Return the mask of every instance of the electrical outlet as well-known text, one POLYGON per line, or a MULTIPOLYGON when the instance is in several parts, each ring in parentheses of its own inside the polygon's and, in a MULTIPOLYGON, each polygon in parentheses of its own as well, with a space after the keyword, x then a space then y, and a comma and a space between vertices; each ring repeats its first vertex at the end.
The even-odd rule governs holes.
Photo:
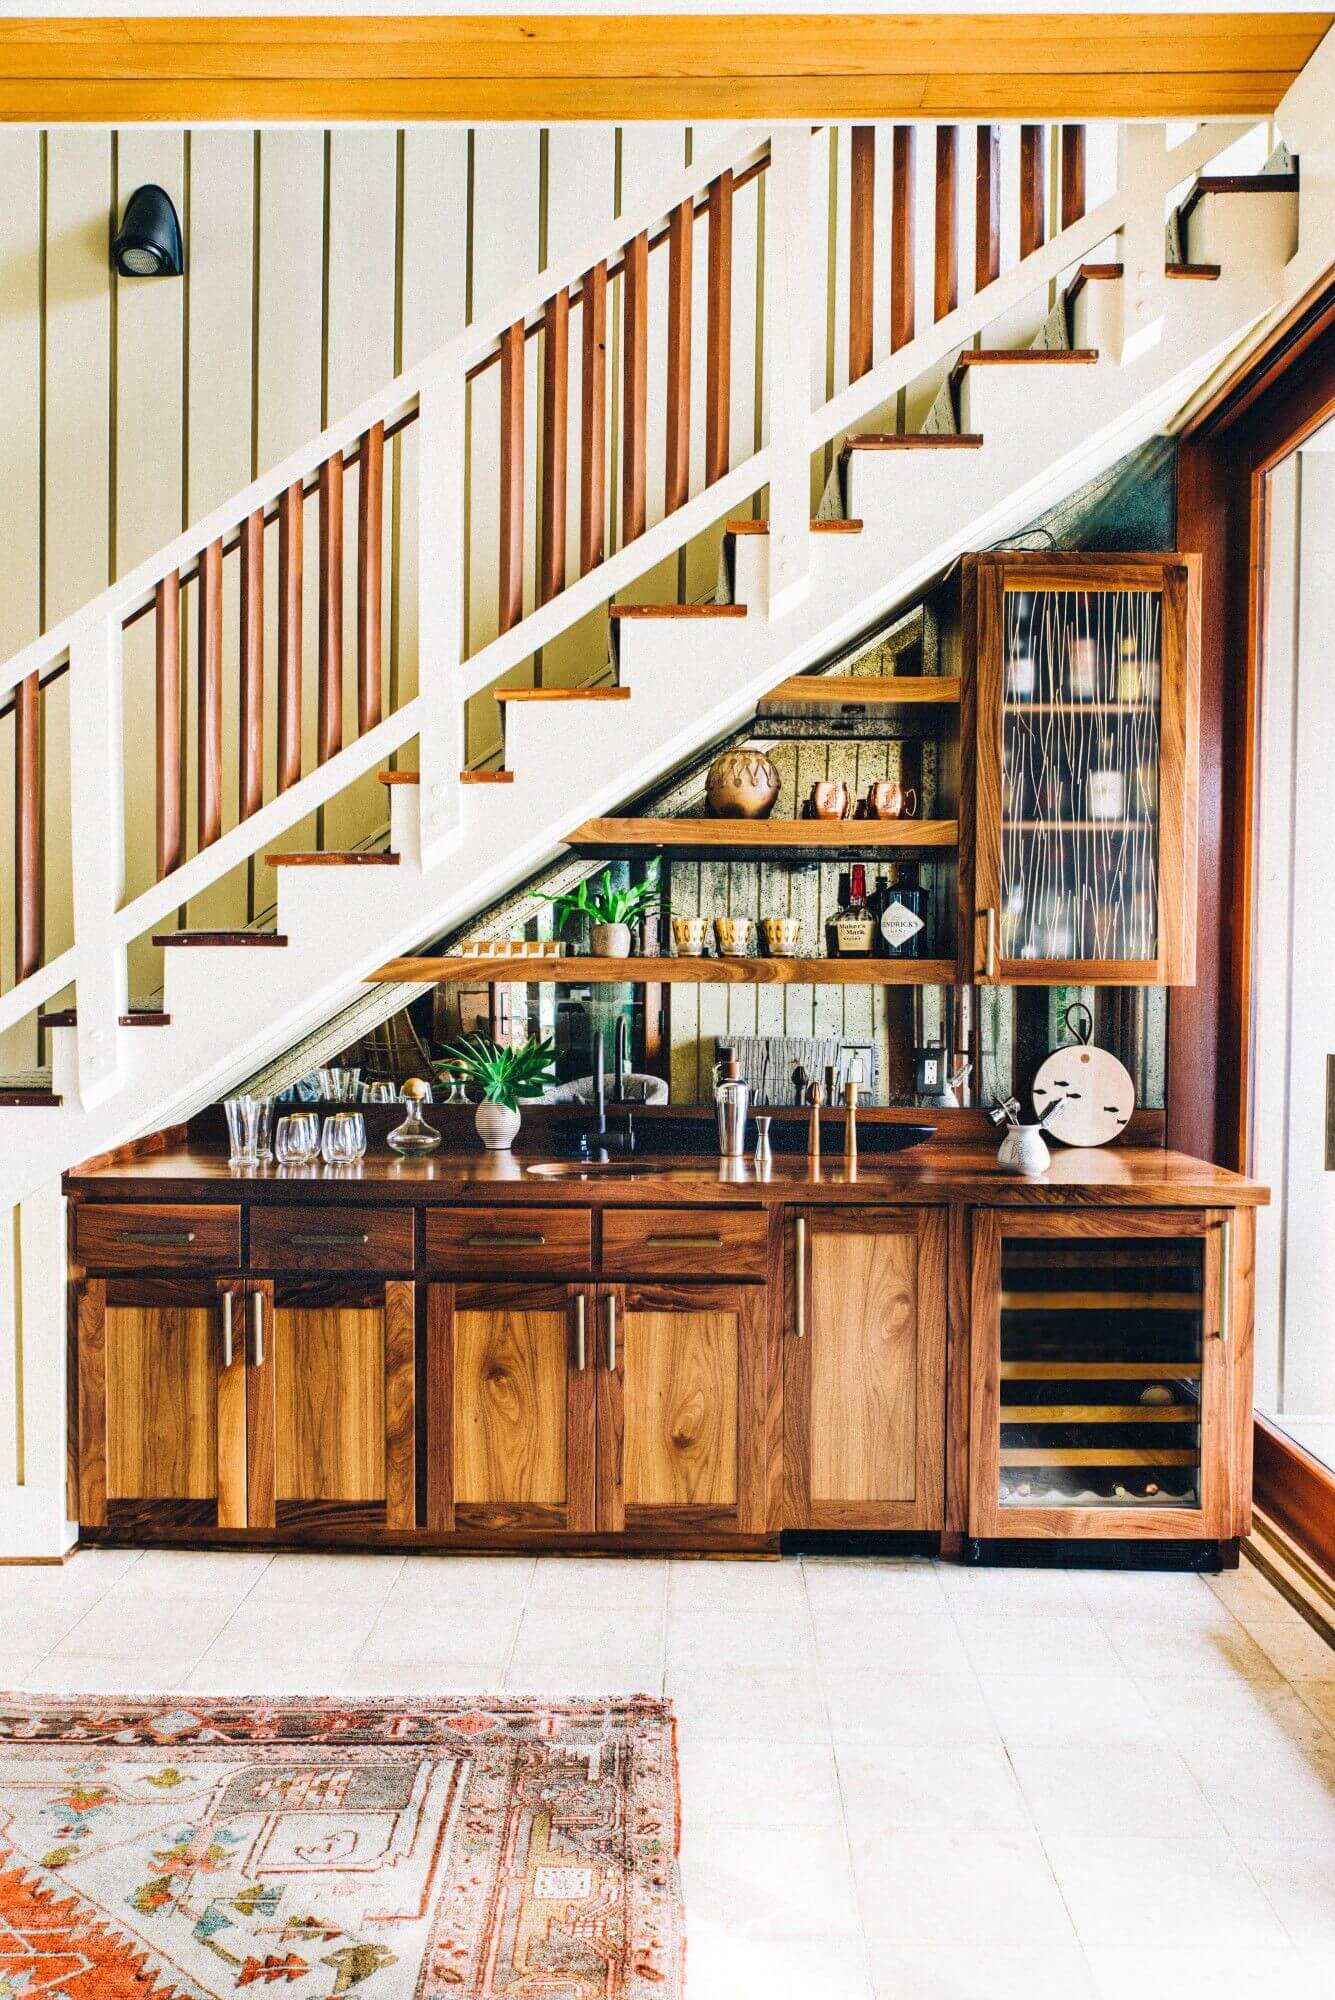
POLYGON ((937 1045, 914 1049, 914 1092, 919 1095, 938 1095, 945 1089, 948 1073, 947 1050, 937 1045))

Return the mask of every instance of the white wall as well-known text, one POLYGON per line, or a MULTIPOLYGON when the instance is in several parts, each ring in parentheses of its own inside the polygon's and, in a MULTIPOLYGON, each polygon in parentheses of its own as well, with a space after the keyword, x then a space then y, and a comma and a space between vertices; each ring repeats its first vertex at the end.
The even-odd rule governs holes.
POLYGON ((1335 849, 1335 655, 1335 439, 1334 433, 1287 460, 1271 478, 1271 547, 1262 707, 1262 761, 1257 982, 1255 1171, 1272 1189, 1272 1205, 1258 1216, 1256 1402, 1274 1414, 1335 1417, 1335 1174, 1324 1171, 1326 1058, 1335 1048, 1335 925, 1331 913, 1331 870, 1335 849))

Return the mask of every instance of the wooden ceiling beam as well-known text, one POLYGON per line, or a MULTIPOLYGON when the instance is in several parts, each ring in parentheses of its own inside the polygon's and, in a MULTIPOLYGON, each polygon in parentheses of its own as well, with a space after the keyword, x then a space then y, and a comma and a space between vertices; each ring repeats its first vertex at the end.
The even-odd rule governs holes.
POLYGON ((287 17, 12 19, 0 21, 0 120, 15 122, 632 119, 666 117, 1061 118, 1267 114, 1332 25, 1335 15, 1265 11, 1247 13, 746 16, 743 34, 717 16, 287 17))

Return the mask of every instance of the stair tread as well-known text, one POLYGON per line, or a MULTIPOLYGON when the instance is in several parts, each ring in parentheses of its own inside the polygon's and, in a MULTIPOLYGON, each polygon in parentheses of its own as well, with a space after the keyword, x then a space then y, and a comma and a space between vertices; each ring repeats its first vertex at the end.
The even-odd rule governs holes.
POLYGON ((380 783, 385 786, 408 785, 418 785, 420 781, 420 772, 414 771, 383 771, 378 774, 380 783))
POLYGON ((400 859, 399 854, 378 850, 369 852, 307 852, 273 853, 265 856, 266 865, 276 868, 289 866, 314 867, 398 866, 400 859))
POLYGON ((496 690, 495 699, 499 703, 534 701, 547 701, 551 702, 570 701, 629 700, 631 691, 628 687, 615 686, 592 688, 521 688, 496 690))
POLYGON ((980 449, 985 441, 981 433, 866 433, 853 435, 845 439, 842 449, 844 453, 854 450, 872 450, 881 451, 931 449, 980 449))
POLYGON ((743 618, 748 615, 746 606, 733 604, 679 604, 675 605, 637 604, 613 604, 610 608, 611 619, 650 619, 743 618))
MULTIPOLYGON (((172 1016, 164 1012, 148 1009, 135 1009, 118 1017, 119 1025, 125 1027, 163 1027, 171 1025, 172 1016)), ((41 1028, 73 1027, 77 1025, 77 1010, 74 1006, 47 1012, 39 1012, 38 1021, 41 1028)))
MULTIPOLYGON (((811 533, 862 533, 865 524, 860 518, 813 519, 810 523, 811 533)), ((725 523, 725 532, 737 536, 753 535, 764 536, 770 534, 770 522, 766 519, 756 520, 742 519, 725 523)))
POLYGON ((154 946, 164 948, 199 947, 253 947, 285 948, 288 943, 287 935, 275 932, 263 932, 212 930, 180 931, 154 935, 151 940, 154 946))
MULTIPOLYGON (((1185 261, 1165 265, 1165 274, 1169 279, 1186 280, 1214 280, 1222 276, 1222 267, 1216 263, 1194 263, 1185 261)), ((1124 276, 1124 264, 1120 262, 1088 263, 1081 264, 1068 290, 1068 295, 1083 282, 1093 280, 1116 280, 1124 276)))
POLYGON ((51 1089, 50 1071, 43 1070, 0 1077, 0 1106, 19 1108, 57 1108, 64 1100, 51 1089))
POLYGON ((508 784, 514 781, 514 771, 507 769, 480 769, 460 772, 460 782, 467 784, 508 784))
POLYGON ((1203 195, 1219 193, 1297 193, 1300 185, 1297 169, 1287 173, 1220 175, 1201 175, 1185 196, 1179 208, 1179 218, 1184 224, 1203 195))
POLYGON ((991 350, 987 349, 961 351, 952 370, 952 378, 969 367, 1012 364, 1021 365, 1093 365, 1099 360, 1098 350, 1089 348, 1056 348, 1052 349, 991 350))

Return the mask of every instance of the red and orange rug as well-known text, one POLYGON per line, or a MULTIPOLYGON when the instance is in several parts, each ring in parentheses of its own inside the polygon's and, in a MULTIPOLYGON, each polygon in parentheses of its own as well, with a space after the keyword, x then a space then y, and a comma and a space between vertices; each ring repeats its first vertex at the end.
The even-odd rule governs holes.
POLYGON ((550 1704, 523 1700, 130 1700, 0 1696, 0 1994, 40 2000, 192 2000, 278 1993, 301 2000, 347 1995, 370 2000, 678 2000, 683 1934, 677 1875, 678 1805, 674 1725, 668 1704, 648 1698, 550 1704))

